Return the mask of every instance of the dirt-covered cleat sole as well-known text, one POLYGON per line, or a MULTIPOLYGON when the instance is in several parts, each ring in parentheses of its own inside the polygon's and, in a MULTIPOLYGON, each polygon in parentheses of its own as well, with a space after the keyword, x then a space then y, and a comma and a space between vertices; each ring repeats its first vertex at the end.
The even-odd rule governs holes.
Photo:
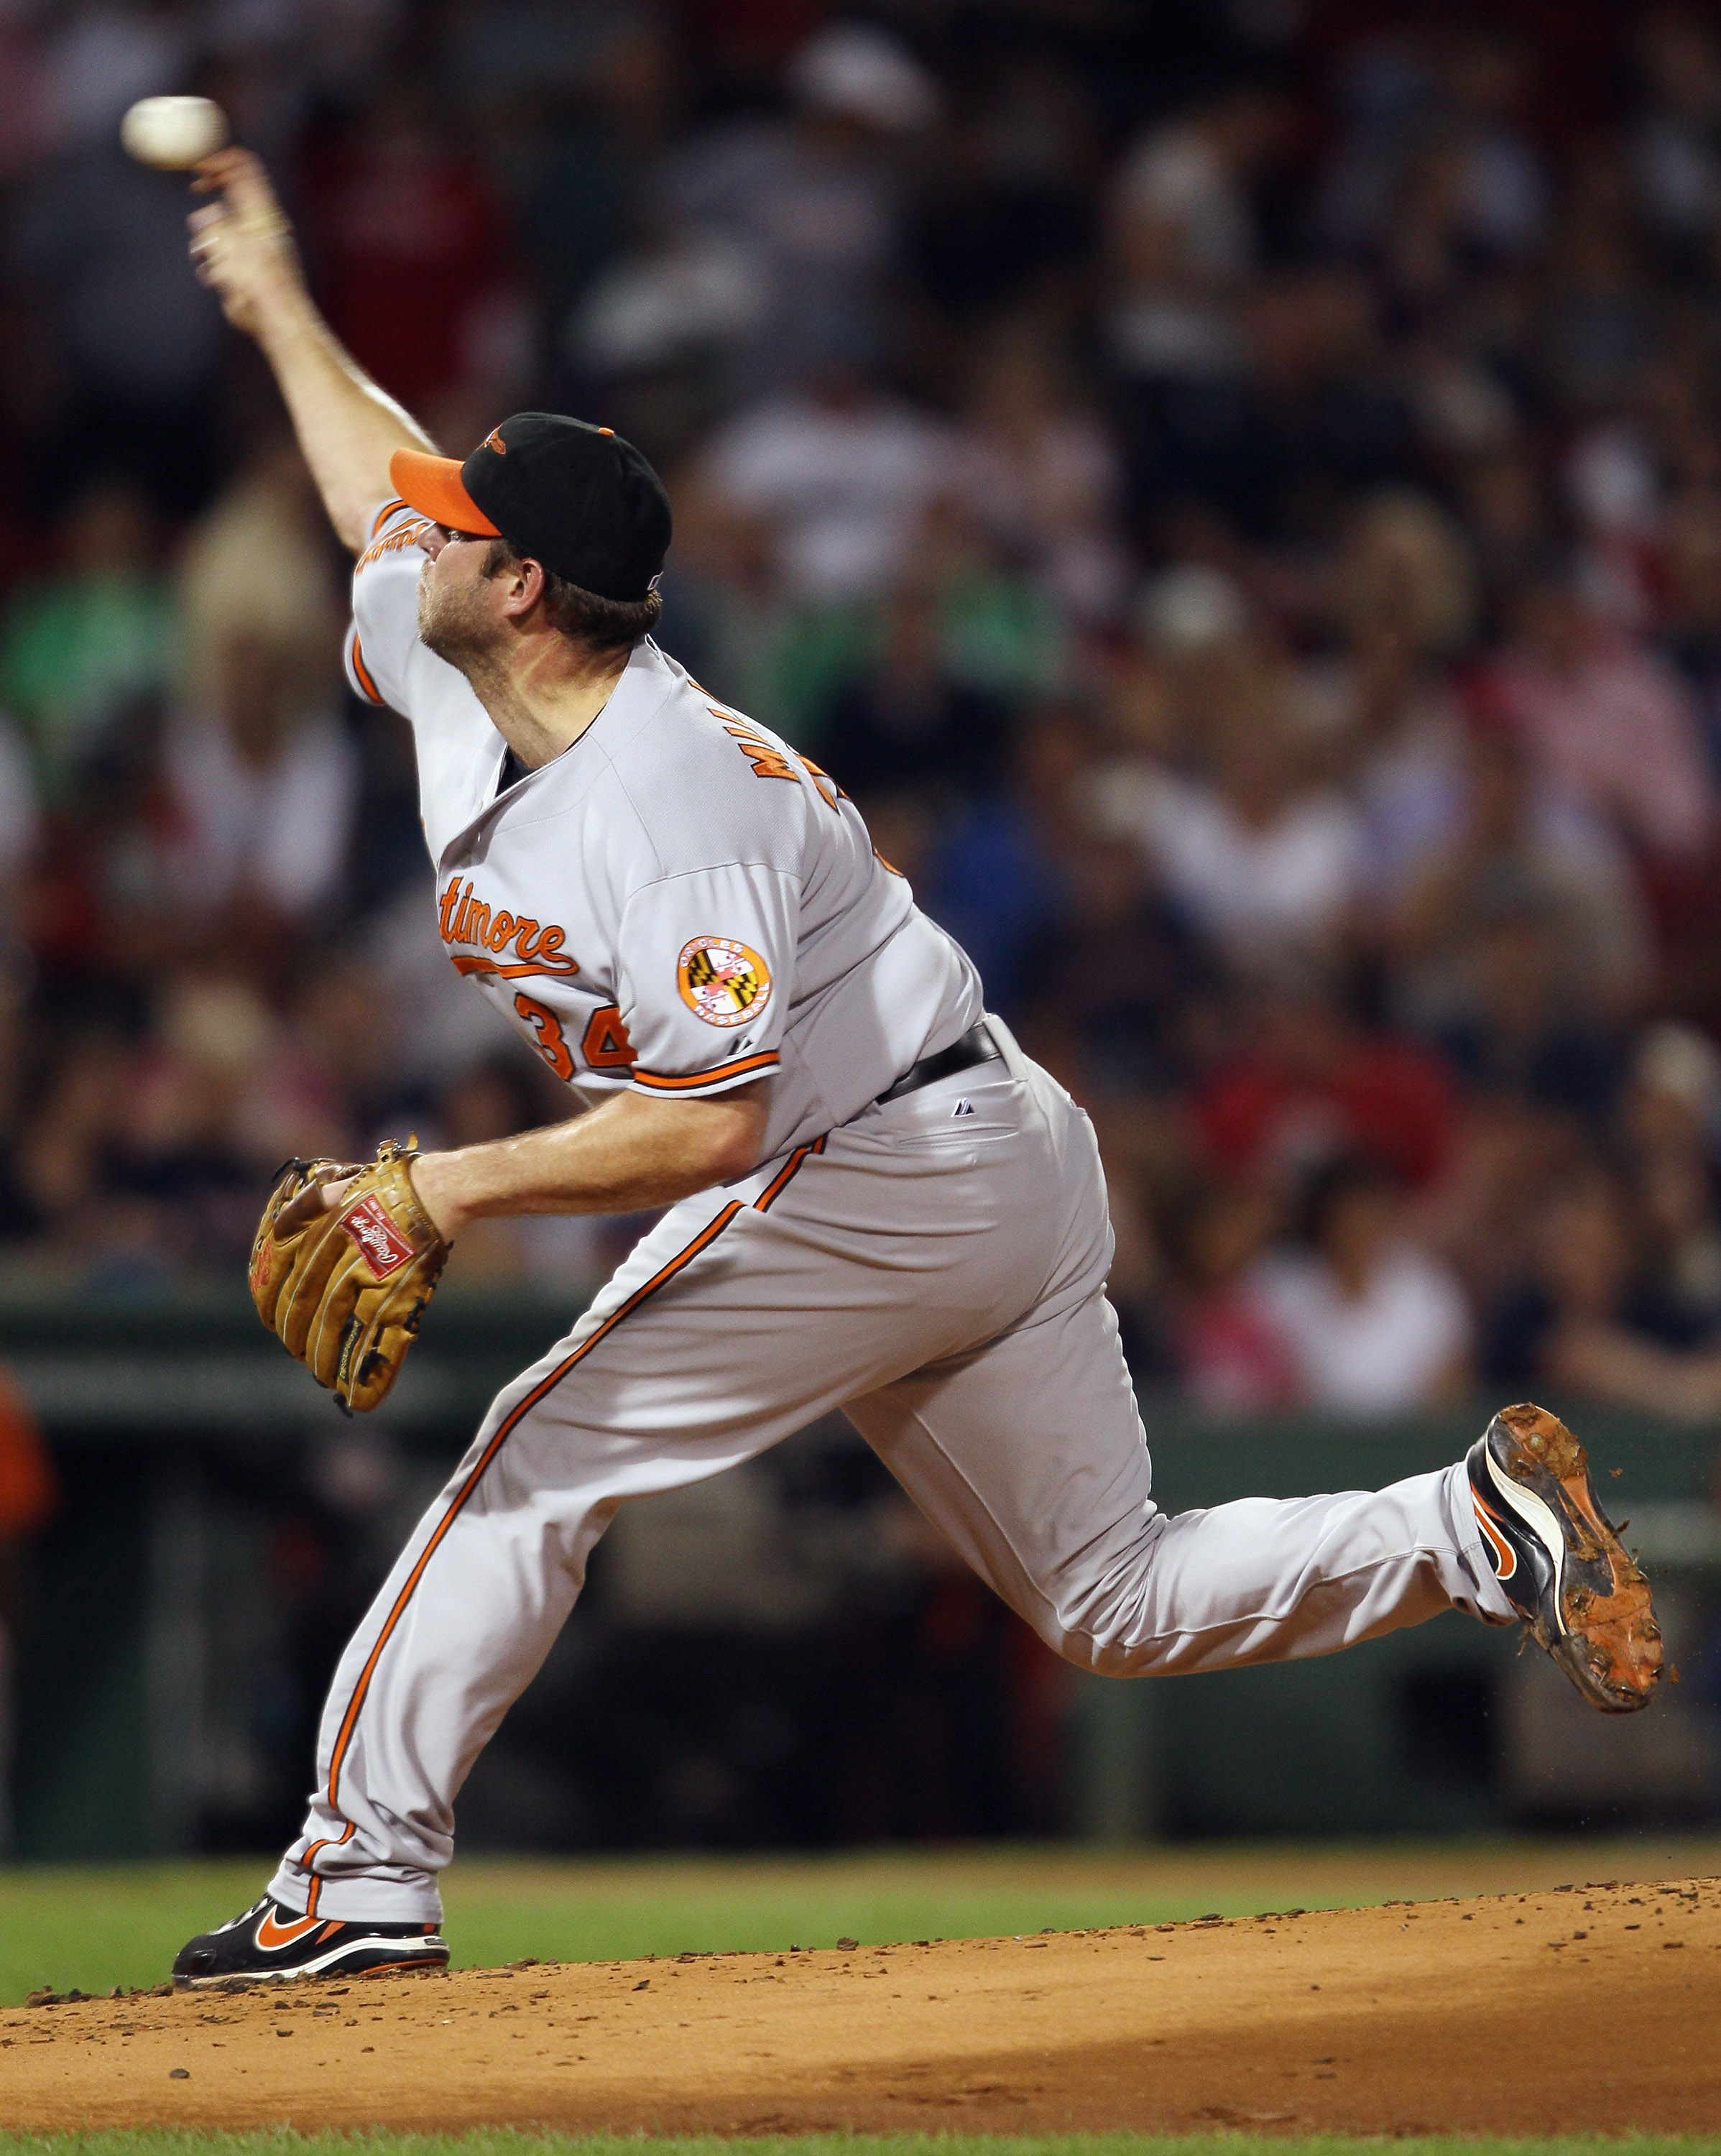
POLYGON ((302 1916, 265 1896, 242 1915, 188 1942, 173 1962, 172 1976, 176 1988, 198 1988, 381 1973, 387 1970, 447 1966, 449 1952, 433 1924, 382 1923, 302 1916))
POLYGON ((1585 1699, 1603 1712, 1623 1714, 1647 1706, 1659 1680, 1662 1650, 1648 1582, 1603 1512, 1589 1475, 1585 1450, 1562 1422, 1549 1412, 1528 1402, 1501 1409, 1466 1457, 1477 1520, 1500 1584, 1538 1644, 1561 1666, 1585 1699))

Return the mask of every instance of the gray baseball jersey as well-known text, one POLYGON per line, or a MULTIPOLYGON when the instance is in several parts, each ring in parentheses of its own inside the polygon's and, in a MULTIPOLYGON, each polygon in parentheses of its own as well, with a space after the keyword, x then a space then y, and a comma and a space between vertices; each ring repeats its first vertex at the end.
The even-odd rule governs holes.
POLYGON ((498 792, 507 747, 464 676, 417 640, 417 598, 425 519, 398 501, 383 506, 356 568, 346 665, 356 690, 402 713, 413 724, 425 839, 437 867, 440 932, 451 959, 566 1083, 590 1096, 627 1088, 656 1096, 703 1096, 772 1074, 766 1158, 845 1123, 917 1060, 954 1041, 982 1015, 979 977, 957 944, 917 909, 905 880, 875 854, 861 816, 831 779, 766 728, 720 704, 650 641, 637 648, 599 717, 564 754, 498 792))
POLYGON ((591 1551, 621 1506, 718 1474, 840 1407, 953 1547, 1064 1657, 1117 1675, 1203 1669, 1325 1652, 1458 1605, 1498 1620, 1511 1612, 1482 1548, 1463 1463, 1376 1491, 1237 1502, 1170 1517, 1154 1502, 1145 1435, 1104 1286, 1113 1245, 1098 1146, 1079 1106, 988 1016, 1000 1055, 884 1102, 891 1080, 981 1015, 974 971, 873 857, 860 819, 824 778, 771 735, 717 704, 653 648, 636 652, 602 715, 562 757, 496 797, 504 744, 462 678, 416 643, 417 518, 391 505, 356 576, 355 684, 412 716, 449 954, 581 1089, 701 1093, 774 1072, 768 1156, 750 1176, 688 1196, 665 1212, 562 1340, 499 1395, 468 1455, 425 1516, 341 1661, 320 1725, 317 1792, 269 1890, 286 1908, 333 1920, 435 1921, 464 1779, 574 1606, 591 1551))

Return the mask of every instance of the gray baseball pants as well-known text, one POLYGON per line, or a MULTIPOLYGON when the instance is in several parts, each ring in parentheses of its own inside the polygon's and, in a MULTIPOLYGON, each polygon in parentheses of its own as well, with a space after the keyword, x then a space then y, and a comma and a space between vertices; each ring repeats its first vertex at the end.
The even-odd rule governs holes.
POLYGON ((1240 1502, 1170 1517, 1154 1505, 1146 1440, 1104 1286, 1113 1244, 1092 1126, 1064 1091, 1009 1041, 1006 1060, 955 1075, 861 1116, 743 1181, 683 1200, 646 1236, 567 1336, 498 1396, 467 1456, 406 1548, 339 1665, 320 1731, 318 1792, 269 1891, 287 1907, 331 1917, 438 1921, 438 1875, 453 1856, 455 1798, 479 1753, 543 1661, 577 1598, 590 1553, 622 1504, 696 1481, 750 1459, 829 1410, 842 1407, 907 1492, 979 1574, 1064 1658, 1108 1676, 1183 1673, 1326 1653, 1457 1607, 1497 1620, 1512 1614, 1480 1544, 1462 1464, 1371 1492, 1240 1502))

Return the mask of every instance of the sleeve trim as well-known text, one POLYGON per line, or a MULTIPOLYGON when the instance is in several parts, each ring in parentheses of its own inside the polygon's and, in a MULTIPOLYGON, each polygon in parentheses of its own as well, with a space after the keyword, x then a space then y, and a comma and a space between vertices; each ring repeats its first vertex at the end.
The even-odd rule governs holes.
POLYGON ((351 654, 354 676, 361 691, 369 701, 378 706, 385 706, 387 701, 380 693, 363 660, 360 639, 356 629, 352 636, 351 654))
POLYGON ((636 1066, 633 1073, 633 1083, 653 1093, 684 1093, 699 1089, 719 1090, 743 1078, 756 1075, 779 1065, 781 1059, 778 1051, 765 1051, 702 1071, 682 1075, 657 1074, 636 1066))

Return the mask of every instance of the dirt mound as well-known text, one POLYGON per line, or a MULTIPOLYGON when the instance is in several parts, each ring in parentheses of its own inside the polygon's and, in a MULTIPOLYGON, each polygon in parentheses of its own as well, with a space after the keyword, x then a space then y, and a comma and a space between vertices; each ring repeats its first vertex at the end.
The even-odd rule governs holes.
POLYGON ((689 2132, 916 2128, 987 2131, 1257 2126, 1375 2132, 1713 2129, 1721 2111, 1721 1881, 1597 1886, 1477 1900, 964 1943, 561 1965, 44 2005, 0 2015, 4 2123, 29 2129, 143 2125, 449 2128, 485 2123, 689 2132))

